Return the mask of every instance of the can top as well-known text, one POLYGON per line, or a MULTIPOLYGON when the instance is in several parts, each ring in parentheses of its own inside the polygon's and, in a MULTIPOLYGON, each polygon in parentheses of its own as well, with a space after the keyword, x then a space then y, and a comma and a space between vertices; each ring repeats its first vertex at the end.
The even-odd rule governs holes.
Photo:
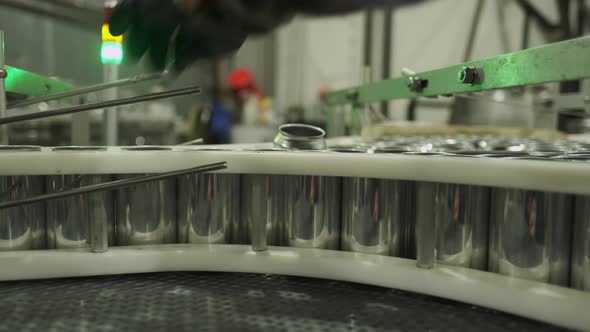
POLYGON ((278 148, 253 148, 249 149, 245 149, 241 151, 254 152, 285 152, 286 150, 278 148))
POLYGON ((444 156, 445 154, 438 152, 419 152, 415 151, 413 152, 407 152, 403 153, 404 155, 423 156, 444 156))
POLYGON ((59 147, 54 147, 53 146, 52 151, 106 151, 108 147, 100 146, 61 146, 59 147))
POLYGON ((558 150, 551 150, 547 149, 549 150, 534 150, 529 152, 529 154, 533 156, 544 157, 553 157, 558 156, 563 154, 565 152, 558 150))
POLYGON ((519 143, 509 143, 505 144, 499 143, 501 144, 495 144, 491 146, 491 150, 493 151, 510 152, 520 152, 524 151, 526 148, 525 144, 519 143))
MULTIPOLYGON (((183 151, 236 151, 236 150, 220 148, 207 148, 191 147, 184 146, 180 149, 183 151)), ((165 148, 164 150, 166 150, 165 148)))
POLYGON ((329 150, 330 152, 343 153, 367 153, 367 151, 362 149, 351 147, 336 147, 334 148, 330 148, 329 150))
POLYGON ((520 160, 525 160, 544 161, 555 161, 557 160, 549 157, 539 156, 530 155, 528 156, 522 156, 508 157, 505 159, 520 160))
POLYGON ((123 150, 128 151, 171 151, 172 149, 171 147, 163 146, 157 146, 141 145, 143 146, 124 147, 123 150))
POLYGON ((24 145, 0 145, 0 152, 30 152, 41 151, 42 146, 24 145))
POLYGON ((553 158, 553 160, 568 161, 579 161, 586 162, 590 161, 590 153, 588 154, 582 154, 564 155, 553 158))
POLYGON ((475 150, 461 150, 459 151, 451 151, 442 153, 446 156, 459 157, 485 157, 488 153, 489 155, 489 151, 475 150))
POLYGON ((519 151, 486 151, 486 153, 482 156, 489 158, 507 158, 524 157, 529 156, 529 154, 525 152, 519 151))
POLYGON ((284 124, 279 127, 279 131, 274 140, 275 145, 285 149, 300 150, 321 150, 326 149, 325 135, 325 131, 319 127, 303 124, 284 124))
POLYGON ((374 150, 374 153, 381 154, 399 154, 409 152, 410 150, 409 148, 400 146, 390 146, 386 147, 379 147, 374 150))

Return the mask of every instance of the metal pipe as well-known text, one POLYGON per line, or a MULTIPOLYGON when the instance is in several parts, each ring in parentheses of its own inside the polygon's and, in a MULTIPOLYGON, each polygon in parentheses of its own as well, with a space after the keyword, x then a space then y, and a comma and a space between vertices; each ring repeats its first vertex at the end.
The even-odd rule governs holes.
MULTIPOLYGON (((4 67, 4 54, 5 56, 4 47, 4 31, 0 30, 0 118, 7 118, 7 108, 5 79, 7 75, 7 71, 4 67)), ((8 143, 8 128, 2 128, 0 131, 0 144, 7 145, 8 143)))
POLYGON ((9 104, 7 108, 10 109, 27 106, 43 102, 55 100, 89 93, 104 90, 111 88, 123 86, 163 78, 169 73, 165 71, 164 72, 144 74, 100 84, 87 86, 61 93, 29 99, 9 104))
POLYGON ((437 227, 434 208, 436 191, 436 184, 428 182, 418 182, 416 188, 416 216, 415 227, 416 249, 416 267, 429 269, 434 267, 436 259, 436 241, 437 227))
POLYGON ((0 119, 0 125, 25 121, 36 119, 69 114, 86 111, 130 104, 161 99, 170 98, 180 96, 200 93, 201 89, 198 87, 188 87, 190 88, 185 88, 150 94, 132 97, 87 104, 47 111, 21 115, 8 117, 0 119))
POLYGON ((227 162, 226 161, 204 165, 188 169, 174 171, 153 175, 142 176, 93 185, 78 188, 64 191, 31 197, 20 200, 18 200, 0 203, 0 209, 18 206, 61 198, 76 195, 101 191, 117 189, 143 183, 157 181, 184 175, 196 173, 210 172, 225 169, 227 168, 227 162))
MULTIPOLYGON (((111 146, 118 145, 118 111, 116 107, 111 109, 106 108, 102 110, 102 141, 104 145, 111 146)), ((118 79, 119 71, 119 65, 114 63, 108 63, 103 65, 103 73, 105 82, 116 80, 118 79)), ((117 100, 119 97, 117 88, 105 91, 104 98, 111 100, 117 100)))
POLYGON ((578 0, 577 3, 577 11, 578 13, 577 18, 577 22, 576 35, 580 37, 584 36, 586 21, 586 17, 587 13, 586 6, 584 0, 578 0))
MULTIPOLYGON (((394 7, 390 6, 384 9, 383 37, 382 64, 382 72, 381 79, 387 79, 391 77, 392 49, 393 23, 393 8, 394 7)), ((389 102, 385 101, 381 103, 381 114, 386 117, 389 117, 389 102)))
POLYGON ((560 28, 562 34, 560 40, 565 40, 571 38, 572 34, 571 24, 570 19, 570 0, 556 0, 556 5, 557 5, 560 17, 560 28))
POLYGON ((521 49, 527 49, 529 44, 530 34, 530 26, 531 16, 529 12, 525 12, 525 16, 524 16, 522 32, 521 45, 521 49))
POLYGON ((526 0, 516 0, 516 3, 520 6, 522 10, 529 13, 532 17, 532 18, 536 20, 540 27, 546 30, 554 30, 559 28, 560 26, 556 24, 552 23, 538 10, 526 0))
POLYGON ((371 68, 372 66, 372 60, 373 38, 373 31, 374 13, 372 9, 366 11, 365 15, 364 38, 364 43, 363 62, 364 66, 371 68))
POLYGON ((484 6, 485 0, 478 0, 475 9, 472 19, 471 25, 471 29, 469 34, 467 44, 463 58, 463 62, 469 61, 472 55, 473 48, 479 25, 484 6))

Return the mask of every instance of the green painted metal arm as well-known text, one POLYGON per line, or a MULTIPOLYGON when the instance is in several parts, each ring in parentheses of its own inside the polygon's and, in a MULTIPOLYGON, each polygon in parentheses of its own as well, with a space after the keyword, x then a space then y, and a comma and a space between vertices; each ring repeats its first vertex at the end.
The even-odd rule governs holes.
POLYGON ((5 80, 6 91, 10 93, 14 93, 31 97, 37 97, 69 91, 72 87, 70 85, 63 82, 36 74, 17 68, 5 65, 8 75, 5 80))
POLYGON ((572 80, 590 77, 590 36, 579 38, 480 60, 417 74, 412 76, 385 80, 347 89, 335 91, 326 95, 326 102, 331 105, 354 103, 368 103, 388 100, 413 98, 421 96, 433 96, 527 85, 559 81, 572 80), (473 74, 473 70, 477 71, 476 78, 472 85, 468 83, 473 74))

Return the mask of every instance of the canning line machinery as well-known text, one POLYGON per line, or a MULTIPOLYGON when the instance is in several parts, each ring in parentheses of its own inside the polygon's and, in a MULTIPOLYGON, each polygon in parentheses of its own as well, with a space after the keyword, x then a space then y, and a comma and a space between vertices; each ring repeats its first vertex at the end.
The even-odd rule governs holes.
MULTIPOLYGON (((206 146, 65 147, 7 146, 0 147, 0 281, 175 271, 201 271, 267 273, 349 281, 417 292, 487 307, 564 327, 590 329, 590 317, 586 314, 590 297, 590 145, 566 140, 470 135, 325 139, 323 130, 311 126, 293 124, 281 126, 273 144, 206 146)), ((363 104, 393 99, 443 95, 590 77, 590 36, 487 59, 329 93, 326 107, 360 109, 363 104)), ((198 92, 198 87, 163 93, 0 119, 1 125, 42 117, 198 92)), ((248 292, 246 297, 263 295, 248 292)))

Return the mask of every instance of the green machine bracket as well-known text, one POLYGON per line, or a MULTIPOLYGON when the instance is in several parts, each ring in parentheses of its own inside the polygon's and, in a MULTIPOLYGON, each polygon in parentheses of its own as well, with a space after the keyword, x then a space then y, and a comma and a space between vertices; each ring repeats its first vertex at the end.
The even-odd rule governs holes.
POLYGON ((5 80, 6 93, 20 95, 30 97, 39 97, 68 91, 72 88, 70 85, 63 82, 17 68, 9 66, 4 66, 7 71, 7 76, 5 80))
POLYGON ((335 91, 326 96, 327 105, 370 103, 389 100, 436 96, 453 94, 552 82, 581 79, 590 77, 590 36, 579 38, 515 52, 426 72, 418 73, 410 76, 385 80, 346 89, 335 91))

